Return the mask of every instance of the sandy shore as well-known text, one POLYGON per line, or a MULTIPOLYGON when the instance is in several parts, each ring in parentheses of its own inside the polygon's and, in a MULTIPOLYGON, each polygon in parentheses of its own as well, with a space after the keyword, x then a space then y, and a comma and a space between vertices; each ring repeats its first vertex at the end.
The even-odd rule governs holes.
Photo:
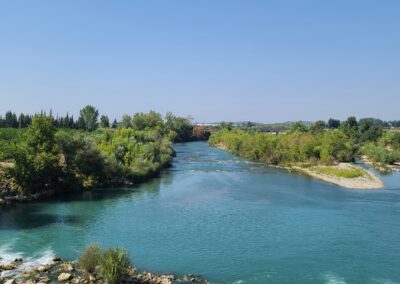
POLYGON ((356 165, 348 163, 341 163, 334 167, 343 168, 357 168, 363 171, 364 175, 359 177, 351 178, 346 178, 329 175, 317 172, 312 170, 312 168, 306 168, 295 166, 290 167, 289 169, 293 169, 309 176, 315 178, 334 184, 344 187, 352 189, 380 189, 384 187, 384 183, 375 175, 371 172, 360 167, 356 165))

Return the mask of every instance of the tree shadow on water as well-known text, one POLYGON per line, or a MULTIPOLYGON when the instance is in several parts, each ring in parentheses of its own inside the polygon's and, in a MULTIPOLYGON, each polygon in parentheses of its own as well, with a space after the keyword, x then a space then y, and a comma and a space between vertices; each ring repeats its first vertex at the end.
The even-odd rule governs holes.
POLYGON ((82 217, 77 215, 73 215, 57 213, 53 214, 35 212, 35 209, 31 207, 29 208, 24 208, 20 207, 15 209, 4 212, 4 210, 0 210, 0 230, 12 230, 27 229, 31 229, 59 224, 78 225, 84 221, 82 217))
POLYGON ((82 226, 89 220, 101 215, 104 210, 111 207, 122 200, 131 200, 139 198, 145 195, 152 196, 157 196, 162 185, 165 185, 166 180, 165 177, 155 178, 150 181, 125 188, 114 188, 98 189, 65 193, 61 193, 47 199, 28 203, 24 203, 0 206, 0 231, 5 230, 32 229, 60 224, 61 225, 82 226))

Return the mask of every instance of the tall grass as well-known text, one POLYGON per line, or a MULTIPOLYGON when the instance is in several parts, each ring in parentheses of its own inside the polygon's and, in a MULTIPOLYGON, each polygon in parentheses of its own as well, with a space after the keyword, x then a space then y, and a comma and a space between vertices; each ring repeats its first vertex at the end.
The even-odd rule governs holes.
POLYGON ((109 284, 115 284, 120 283, 121 279, 126 275, 131 264, 129 255, 124 249, 118 248, 110 248, 104 252, 101 261, 100 273, 104 280, 109 284))

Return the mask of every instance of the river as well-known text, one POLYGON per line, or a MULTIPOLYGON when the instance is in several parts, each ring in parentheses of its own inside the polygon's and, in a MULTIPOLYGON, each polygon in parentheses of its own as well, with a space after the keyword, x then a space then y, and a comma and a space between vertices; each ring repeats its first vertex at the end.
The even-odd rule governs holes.
POLYGON ((128 250, 136 267, 154 272, 183 274, 192 273, 199 274, 215 283, 400 283, 400 175, 397 173, 382 177, 386 185, 383 190, 350 190, 282 170, 243 160, 221 150, 209 147, 204 141, 174 145, 178 156, 174 159, 173 167, 165 171, 160 177, 136 187, 78 193, 59 197, 54 200, 0 207, 0 258, 10 259, 20 256, 26 259, 43 260, 55 255, 65 258, 75 258, 86 245, 96 241, 103 246, 120 246, 128 250))

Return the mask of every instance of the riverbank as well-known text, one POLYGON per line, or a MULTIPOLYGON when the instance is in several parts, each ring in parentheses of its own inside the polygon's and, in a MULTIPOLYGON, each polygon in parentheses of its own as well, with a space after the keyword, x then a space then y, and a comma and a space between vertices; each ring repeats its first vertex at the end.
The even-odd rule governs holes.
MULTIPOLYGON (((28 264, 23 259, 18 258, 11 262, 3 262, 0 257, 0 283, 9 284, 32 284, 55 283, 65 283, 78 284, 91 283, 102 284, 106 282, 99 276, 94 273, 91 274, 80 268, 75 261, 62 260, 54 256, 50 262, 40 263, 33 265, 28 264)), ((163 284, 182 283, 194 283, 205 284, 209 282, 194 274, 190 274, 183 276, 178 276, 171 274, 160 275, 144 271, 139 271, 132 265, 128 270, 127 275, 122 279, 121 283, 163 284)))
MULTIPOLYGON (((298 172, 313 178, 337 185, 347 188, 352 189, 380 189, 384 187, 383 181, 378 178, 375 174, 356 165, 349 163, 339 163, 335 165, 325 166, 326 165, 308 166, 306 167, 301 164, 288 165, 282 166, 276 166, 269 164, 266 165, 285 169, 291 172, 298 172), (350 174, 348 177, 337 174, 338 171, 348 171, 350 174), (357 175, 351 175, 352 171, 357 172, 357 175)), ((215 145, 216 148, 229 152, 224 144, 220 143, 215 145)))

